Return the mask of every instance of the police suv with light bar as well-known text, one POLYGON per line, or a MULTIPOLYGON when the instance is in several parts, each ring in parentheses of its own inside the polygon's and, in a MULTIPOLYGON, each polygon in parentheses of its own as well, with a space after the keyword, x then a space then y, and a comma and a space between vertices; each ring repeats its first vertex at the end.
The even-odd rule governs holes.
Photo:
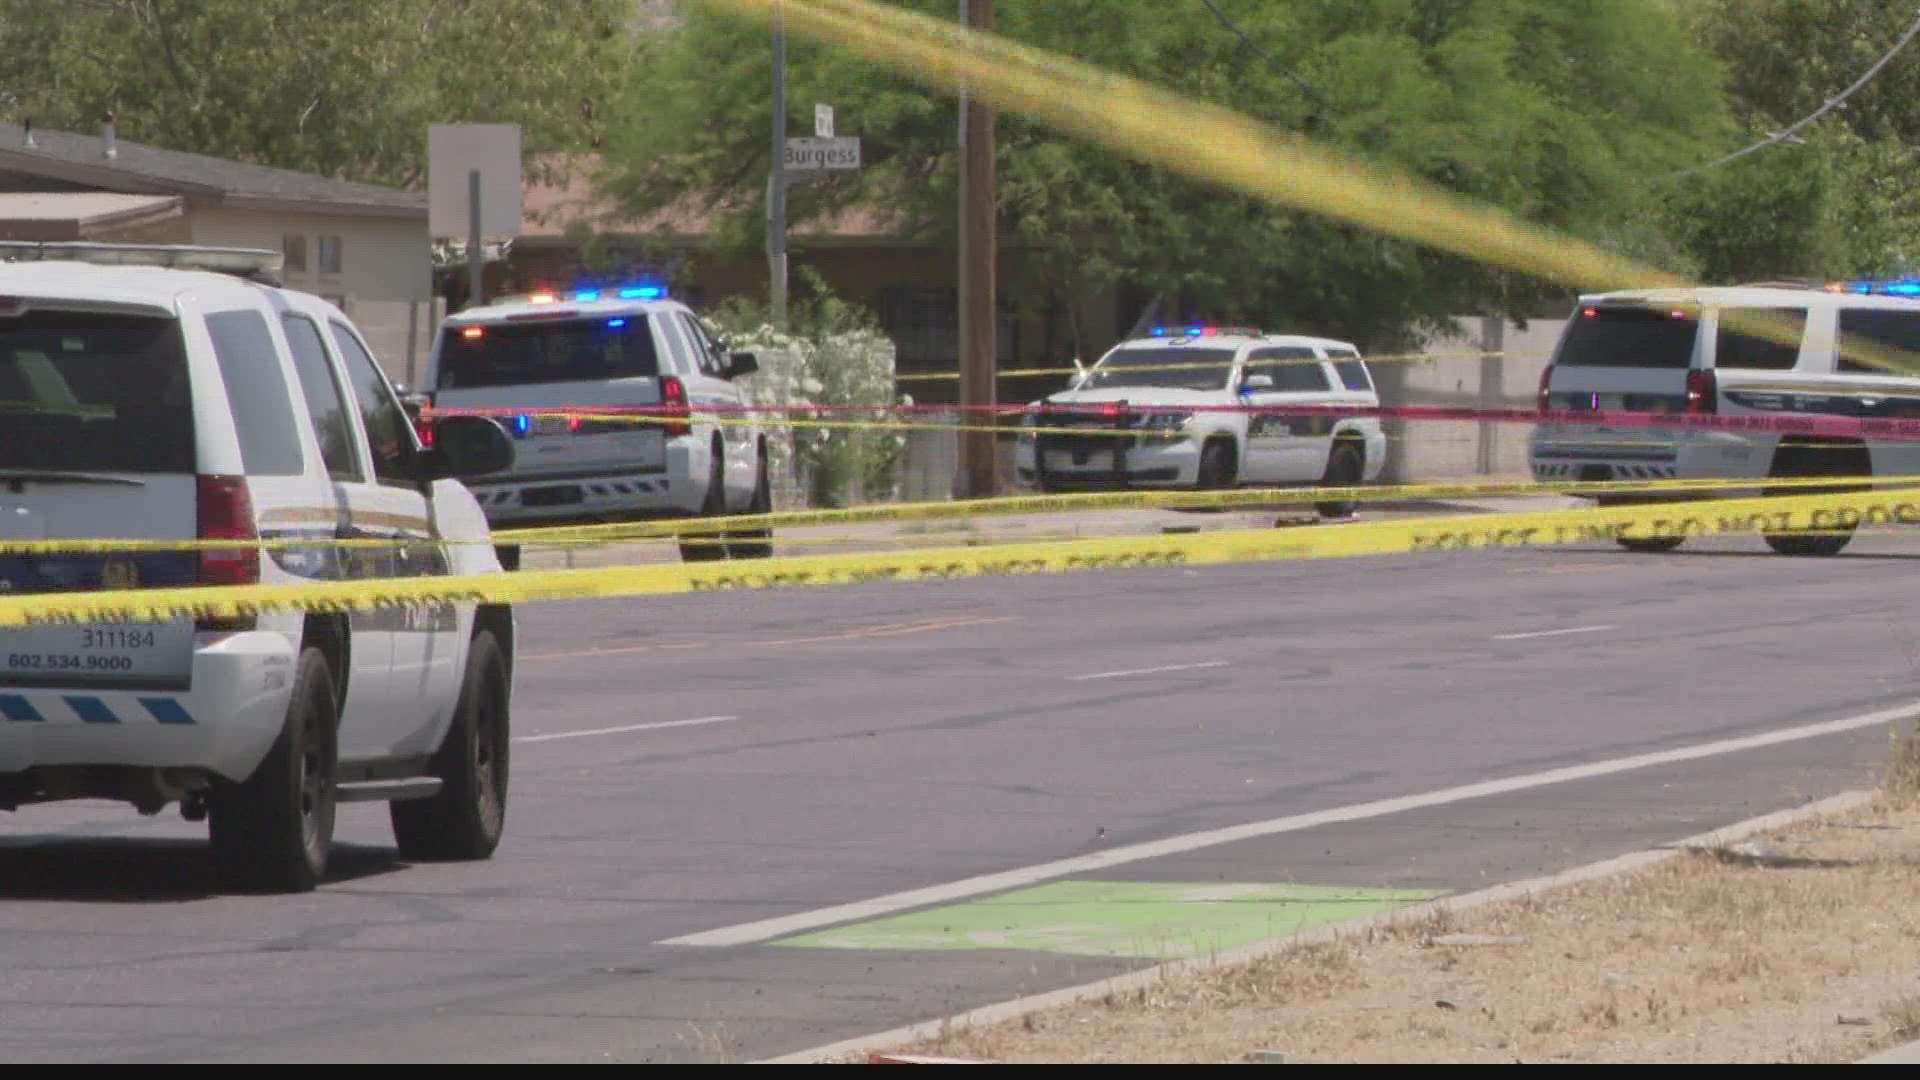
MULTIPOLYGON (((1538 384, 1540 410, 1750 416, 1920 417, 1920 283, 1904 281, 1833 283, 1775 282, 1723 287, 1621 291, 1581 296, 1538 384)), ((1920 469, 1920 442, 1745 431, 1541 423, 1531 435, 1530 456, 1534 478, 1544 481, 1612 481, 1912 475, 1920 469)), ((1764 533, 1765 542, 1782 554, 1831 555, 1847 546, 1852 534, 1764 533)), ((1700 492, 1598 495, 1603 505, 1701 497, 1700 492)), ((1681 546, 1684 536, 1619 540, 1630 550, 1667 551, 1681 546)), ((1709 497, 1750 496, 1765 492, 1762 487, 1713 490, 1709 497)), ((1774 488, 1783 495, 1830 490, 1774 488)))
MULTIPOLYGON (((1247 327, 1154 327, 1146 337, 1118 343, 1068 389, 1028 406, 1016 452, 1017 477, 1043 491, 1120 487, 1223 489, 1239 486, 1355 486, 1377 480, 1386 465, 1386 439, 1377 417, 1292 416, 1200 408, 1195 406, 1334 405, 1378 407, 1379 400, 1366 363, 1352 343, 1318 337, 1268 334, 1247 327)), ((1350 516, 1354 500, 1339 500, 1318 506, 1325 516, 1350 516)))
MULTIPOLYGON (((423 387, 415 396, 428 412, 474 410, 505 417, 519 446, 513 469, 470 482, 491 524, 525 526, 683 516, 704 517, 771 512, 767 441, 748 413, 724 410, 702 417, 701 406, 740 406, 745 400, 736 381, 758 370, 753 353, 729 353, 690 308, 655 283, 633 283, 556 292, 541 290, 461 311, 445 319, 428 359, 423 387)), ((682 558, 767 557, 773 548, 769 528, 682 543, 682 558)), ((511 567, 515 552, 501 552, 511 567)))
MULTIPOLYGON (((457 476, 498 471, 511 461, 515 444, 493 420, 460 417, 441 426, 437 448, 419 446, 400 401, 350 318, 317 296, 277 286, 280 255, 266 250, 81 244, 0 244, 0 601, 60 593, 81 604, 107 590, 358 582, 376 593, 382 582, 500 573, 483 513, 457 476), (171 550, 115 546, 124 541, 224 543, 171 550)), ((403 857, 487 858, 504 825, 515 623, 507 604, 464 601, 338 613, 277 609, 233 616, 191 606, 163 621, 51 621, 0 627, 0 810, 72 798, 122 800, 149 814, 176 802, 189 820, 207 820, 217 863, 249 887, 309 890, 327 873, 337 802, 386 801, 403 857)))

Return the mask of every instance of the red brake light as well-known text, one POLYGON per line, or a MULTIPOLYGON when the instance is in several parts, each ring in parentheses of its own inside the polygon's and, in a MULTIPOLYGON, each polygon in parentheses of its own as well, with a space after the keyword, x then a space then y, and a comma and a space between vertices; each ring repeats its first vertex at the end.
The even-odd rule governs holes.
POLYGON ((1706 415, 1717 413, 1717 380, 1713 370, 1693 370, 1688 373, 1686 384, 1687 414, 1706 415))
MULTIPOLYGON (((249 492, 244 477, 205 475, 198 477, 197 502, 197 534, 200 540, 258 540, 249 492)), ((201 550, 199 554, 198 582, 214 586, 257 584, 260 580, 260 552, 257 546, 238 548, 226 547, 201 550)), ((200 619, 199 629, 229 631, 251 629, 256 623, 252 617, 200 619)))
POLYGON ((1550 383, 1554 365, 1548 364, 1543 370, 1539 383, 1537 400, 1538 410, 1542 413, 1550 412, 1550 383))
MULTIPOLYGON (((664 376, 661 380, 661 395, 666 415, 672 417, 691 417, 690 404, 684 384, 676 376, 664 376)), ((670 438, 692 434, 692 425, 686 422, 670 422, 664 425, 666 434, 670 438)))

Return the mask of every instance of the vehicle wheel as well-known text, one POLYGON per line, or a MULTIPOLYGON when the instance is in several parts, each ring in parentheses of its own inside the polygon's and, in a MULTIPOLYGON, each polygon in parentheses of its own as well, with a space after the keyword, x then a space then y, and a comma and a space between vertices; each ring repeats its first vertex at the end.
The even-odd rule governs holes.
MULTIPOLYGON (((772 530, 771 526, 755 529, 738 531, 728 534, 727 553, 730 558, 767 558, 773 555, 772 530)), ((759 456, 758 477, 754 495, 745 513, 757 515, 770 513, 772 509, 767 459, 764 453, 759 456)))
MULTIPOLYGON (((1364 449, 1350 441, 1335 441, 1322 485, 1330 487, 1355 487, 1361 484, 1364 473, 1364 449)), ((1358 500, 1348 499, 1315 503, 1316 509, 1322 518, 1350 518, 1357 510, 1358 500)))
MULTIPOLYGON (((1870 471, 1864 448, 1852 447, 1815 448, 1788 445, 1777 450, 1769 476, 1798 478, 1848 474, 1852 470, 1864 475, 1870 471)), ((1826 557, 1836 555, 1850 543, 1855 527, 1847 526, 1840 530, 1815 533, 1793 531, 1781 533, 1764 533, 1763 538, 1772 550, 1781 555, 1808 557, 1826 557)), ((1762 490, 1764 495, 1773 496, 1836 494, 1865 492, 1869 487, 1838 485, 1830 487, 1770 488, 1762 490)))
POLYGON ((492 631, 480 630, 473 639, 453 723, 431 763, 431 774, 442 780, 441 792, 429 799, 399 800, 390 803, 390 819, 401 855, 408 860, 475 860, 489 857, 497 846, 503 831, 509 776, 510 715, 506 664, 492 631))
POLYGON ((1642 553, 1662 553, 1676 550, 1684 544, 1685 537, 1657 537, 1655 538, 1616 538, 1619 545, 1627 550, 1642 553))
POLYGON ((240 886, 276 892, 308 892, 317 887, 329 864, 335 819, 338 707, 325 657, 318 648, 306 648, 301 655, 282 732, 264 760, 242 784, 217 783, 208 795, 209 834, 217 865, 240 886))
MULTIPOLYGON (((682 539, 679 545, 683 562, 700 562, 721 560, 727 557, 728 549, 725 533, 709 533, 682 539)), ((723 466, 723 458, 717 454, 712 458, 709 481, 705 498, 698 517, 711 519, 726 515, 723 466)))
POLYGON ((497 558, 503 569, 510 572, 519 570, 521 561, 521 545, 496 545, 495 549, 497 558))
POLYGON ((1211 441, 1204 446, 1197 476, 1197 487, 1202 490, 1221 490, 1233 486, 1236 469, 1233 444, 1225 441, 1211 441))

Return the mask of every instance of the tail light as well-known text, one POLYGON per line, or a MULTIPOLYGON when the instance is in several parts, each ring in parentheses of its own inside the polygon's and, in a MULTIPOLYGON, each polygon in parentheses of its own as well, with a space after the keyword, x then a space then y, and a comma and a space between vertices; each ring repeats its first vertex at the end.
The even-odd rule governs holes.
POLYGON ((1548 364, 1543 370, 1539 383, 1537 397, 1538 412, 1545 413, 1551 411, 1550 383, 1553 371, 1553 364, 1548 364))
MULTIPOLYGON (((676 376, 666 376, 661 379, 661 394, 665 415, 678 418, 691 418, 690 404, 684 384, 676 376)), ((667 438, 692 434, 692 426, 689 421, 667 422, 664 426, 667 438)))
POLYGON ((412 419, 414 429, 423 448, 432 448, 434 444, 434 426, 432 418, 416 414, 412 419))
POLYGON ((1717 413, 1717 378, 1712 370, 1693 370, 1688 373, 1686 384, 1687 413, 1694 415, 1708 415, 1717 413))
MULTIPOLYGON (((204 475, 198 478, 197 503, 197 537, 202 540, 233 541, 258 541, 249 491, 244 477, 204 475)), ((203 549, 199 554, 198 580, 201 585, 220 586, 257 584, 260 580, 260 552, 257 546, 203 549)), ((231 618, 208 618, 199 620, 198 628, 203 630, 230 631, 253 629, 256 621, 251 615, 231 618)))

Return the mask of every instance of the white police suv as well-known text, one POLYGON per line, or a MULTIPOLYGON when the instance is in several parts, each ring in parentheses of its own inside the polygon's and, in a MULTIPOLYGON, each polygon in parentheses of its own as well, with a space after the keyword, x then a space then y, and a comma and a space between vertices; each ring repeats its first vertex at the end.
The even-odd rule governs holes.
MULTIPOLYGON (((1016 451, 1017 478, 1044 492, 1113 487, 1223 489, 1239 486, 1355 486, 1376 481, 1386 465, 1386 440, 1378 418, 1273 415, 1203 408, 1207 406, 1339 405, 1377 407, 1380 403, 1366 363, 1354 344, 1320 337, 1268 334, 1257 329, 1209 326, 1154 327, 1146 337, 1118 343, 1066 390, 1028 406, 1016 451)), ((1353 500, 1318 504, 1324 517, 1352 514, 1353 500)))
MULTIPOLYGON (((766 439, 748 413, 727 410, 746 401, 735 381, 758 370, 752 353, 729 353, 688 306, 670 298, 660 285, 637 283, 579 288, 562 293, 541 290, 461 311, 445 319, 431 352, 422 386, 411 395, 428 410, 483 410, 507 417, 518 446, 513 468, 469 482, 491 524, 509 526, 766 513, 772 510, 766 439), (570 407, 638 407, 657 407, 635 416, 552 415, 570 407)), ((682 543, 684 559, 770 556, 770 529, 724 535, 721 543, 682 543)))
MULTIPOLYGON (((1707 288, 1621 291, 1580 296, 1538 384, 1540 410, 1751 416, 1920 417, 1920 282, 1781 283, 1707 288)), ((1534 478, 1544 481, 1609 481, 1911 475, 1920 469, 1920 442, 1766 432, 1542 422, 1530 437, 1530 459, 1534 478)), ((1847 546, 1851 532, 1827 530, 1823 533, 1768 533, 1764 540, 1782 554, 1831 555, 1847 546)), ((1655 492, 1599 496, 1603 504, 1760 495, 1764 486, 1689 493, 1655 492)), ((1664 551, 1681 546, 1684 536, 1620 540, 1629 550, 1664 551)), ((1776 488, 1783 495, 1831 489, 1776 488)))
MULTIPOLYGON (((471 417, 441 424, 436 447, 422 448, 399 401, 350 318, 318 297, 277 287, 278 254, 244 249, 0 243, 0 610, 9 598, 131 589, 409 579, 499 572, 483 513, 457 475, 501 470, 514 446, 497 422, 471 417), (60 541, 238 541, 223 547, 56 550, 60 541)), ((500 840, 506 800, 515 621, 504 603, 452 602, 347 614, 268 613, 236 618, 0 624, 0 810, 66 799, 116 799, 151 815, 176 802, 189 820, 208 820, 216 861, 250 888, 311 890, 327 872, 337 803, 386 800, 404 858, 487 858, 500 840)))

